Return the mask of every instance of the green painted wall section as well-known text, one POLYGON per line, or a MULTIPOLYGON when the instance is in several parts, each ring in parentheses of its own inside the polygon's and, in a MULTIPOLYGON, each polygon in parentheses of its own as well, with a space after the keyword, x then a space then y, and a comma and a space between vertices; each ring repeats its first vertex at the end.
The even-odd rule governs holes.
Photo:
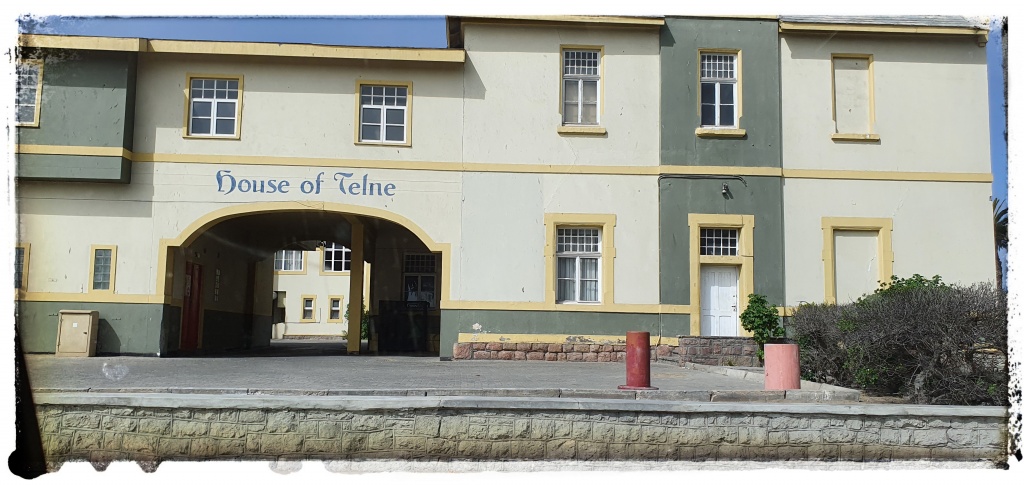
POLYGON ((441 310, 440 358, 450 358, 459 333, 474 333, 473 325, 479 323, 483 332, 494 334, 508 333, 525 334, 622 335, 624 339, 627 331, 647 331, 654 335, 670 337, 689 334, 689 317, 685 315, 676 315, 582 312, 487 310, 441 310))
MULTIPOLYGON (((38 51, 43 56, 44 64, 38 127, 17 127, 18 143, 28 145, 53 145, 133 148, 137 66, 137 53, 46 49, 38 51)), ((17 177, 40 180, 91 181, 129 183, 131 162, 117 157, 50 155, 19 155, 17 177)))
POLYGON ((682 19, 668 17, 661 31, 661 70, 662 80, 661 103, 661 164, 670 165, 763 166, 781 167, 780 85, 778 22, 768 20, 682 19), (738 127, 746 130, 746 137, 737 139, 717 138, 698 138, 694 132, 700 126, 699 109, 699 50, 703 48, 740 50, 741 63, 741 116, 738 127))
POLYGON ((29 302, 19 301, 17 320, 24 350, 31 353, 55 353, 58 327, 58 311, 63 310, 98 310, 100 319, 98 329, 97 354, 133 354, 156 355, 162 351, 161 345, 166 336, 163 330, 163 323, 169 319, 173 319, 179 313, 177 308, 158 304, 69 302, 29 302))
POLYGON ((215 353, 230 350, 237 350, 269 346, 272 333, 272 327, 271 317, 267 316, 252 315, 253 323, 248 323, 246 315, 239 313, 214 310, 205 310, 203 319, 202 342, 202 351, 215 353))
POLYGON ((767 296, 771 302, 780 305, 784 302, 784 273, 782 179, 777 177, 744 177, 747 187, 740 180, 663 178, 660 182, 660 271, 661 303, 666 304, 690 304, 689 271, 690 259, 688 214, 731 214, 754 215, 754 291, 767 296), (732 198, 725 198, 722 194, 723 183, 727 183, 732 198))
POLYGON ((101 182, 111 182, 126 183, 130 182, 131 166, 131 161, 122 157, 104 156, 58 155, 27 154, 17 154, 17 177, 24 179, 58 181, 101 182))

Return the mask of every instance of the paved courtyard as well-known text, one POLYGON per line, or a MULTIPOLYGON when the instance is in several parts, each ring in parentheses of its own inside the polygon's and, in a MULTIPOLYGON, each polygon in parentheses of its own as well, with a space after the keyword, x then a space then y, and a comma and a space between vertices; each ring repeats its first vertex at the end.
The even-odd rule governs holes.
MULTIPOLYGON (((441 361, 436 357, 344 355, 343 340, 274 340, 270 349, 224 356, 176 358, 105 356, 87 358, 59 357, 43 354, 26 356, 30 383, 34 389, 124 389, 183 388, 220 389, 327 390, 420 389, 562 389, 613 390, 625 382, 625 363, 548 362, 542 361, 441 361)), ((666 361, 651 364, 652 385, 664 390, 762 390, 760 382, 683 368, 666 361)))

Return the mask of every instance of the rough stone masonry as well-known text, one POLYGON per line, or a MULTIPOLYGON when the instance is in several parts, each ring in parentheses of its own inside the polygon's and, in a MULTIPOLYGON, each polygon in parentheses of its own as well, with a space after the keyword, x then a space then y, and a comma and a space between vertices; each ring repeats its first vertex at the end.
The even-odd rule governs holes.
POLYGON ((619 400, 455 397, 342 397, 98 394, 88 393, 55 393, 36 395, 44 449, 52 469, 69 460, 87 460, 101 464, 117 460, 147 461, 220 459, 284 460, 336 460, 374 458, 418 460, 675 460, 698 461, 729 460, 840 460, 845 461, 936 460, 1006 462, 1006 409, 929 406, 649 402, 619 400))

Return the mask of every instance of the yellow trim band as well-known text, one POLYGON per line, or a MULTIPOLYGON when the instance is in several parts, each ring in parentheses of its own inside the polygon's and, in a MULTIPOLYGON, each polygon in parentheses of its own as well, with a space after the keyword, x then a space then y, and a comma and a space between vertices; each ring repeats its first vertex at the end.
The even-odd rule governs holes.
POLYGON ((441 301, 441 308, 447 310, 479 310, 510 311, 549 311, 615 313, 668 314, 690 315, 690 305, 652 304, 628 304, 624 303, 610 304, 560 304, 544 302, 510 302, 488 301, 460 301, 441 301))
POLYGON ((851 141, 874 142, 880 141, 880 135, 872 133, 866 134, 844 133, 836 133, 831 135, 831 140, 836 141, 851 141))
POLYGON ((167 296, 159 295, 133 294, 117 294, 102 292, 78 293, 36 292, 20 292, 16 300, 31 302, 71 302, 94 303, 140 303, 163 304, 178 306, 182 304, 181 299, 173 299, 167 296))
POLYGON ((561 135, 588 135, 599 136, 608 134, 606 128, 598 126, 563 126, 557 126, 557 133, 561 135))
MULTIPOLYGON (((566 344, 595 345, 626 345, 626 335, 581 335, 559 334, 532 334, 478 333, 463 333, 459 332, 457 343, 489 343, 493 342, 510 343, 566 344)), ((651 345, 664 345, 679 346, 679 337, 667 337, 651 335, 650 339, 651 345)))
POLYGON ((665 19, 649 17, 609 16, 567 15, 559 16, 495 16, 461 17, 461 24, 471 24, 475 23, 482 24, 505 23, 538 22, 590 23, 615 25, 620 26, 655 27, 665 25, 665 19))
POLYGON ((695 129, 695 136, 703 138, 741 138, 746 136, 746 129, 722 128, 718 128, 700 127, 695 129))
POLYGON ((72 146, 54 145, 34 145, 18 144, 15 148, 16 153, 23 154, 62 155, 101 156, 119 156, 130 160, 134 158, 134 153, 123 147, 72 146))

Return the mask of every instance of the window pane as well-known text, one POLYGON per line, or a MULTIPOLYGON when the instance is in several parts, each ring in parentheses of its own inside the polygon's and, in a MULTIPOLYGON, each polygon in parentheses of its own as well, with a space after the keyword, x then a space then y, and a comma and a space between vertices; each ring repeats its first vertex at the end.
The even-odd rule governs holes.
POLYGON ((17 90, 17 103, 24 105, 35 105, 36 90, 34 86, 19 86, 17 90))
POLYGON ((211 123, 209 119, 201 118, 192 118, 192 134, 210 134, 211 123))
POLYGON ((734 104, 734 96, 736 84, 724 83, 720 85, 720 103, 725 104, 734 104))
POLYGON ((405 87, 400 87, 396 88, 396 95, 400 97, 406 97, 407 95, 407 88, 405 87))
POLYGON ((235 119, 218 119, 216 123, 216 134, 223 135, 231 135, 235 133, 235 119))
POLYGON ((731 105, 722 105, 720 115, 720 126, 734 126, 734 117, 735 107, 731 105))
POLYGON ((192 104, 192 116, 197 117, 208 117, 211 115, 212 103, 208 102, 202 102, 194 101, 192 104))
POLYGON ((405 111, 400 109, 388 109, 386 115, 386 123, 391 124, 403 124, 405 121, 405 111))
POLYGON ((584 280, 580 282, 581 286, 581 290, 580 301, 593 302, 598 302, 598 282, 594 280, 584 280))
POLYGON ((402 126, 386 126, 386 141, 392 141, 399 142, 404 141, 405 133, 405 128, 402 126))
POLYGON ((229 90, 228 93, 228 99, 237 99, 238 95, 238 92, 234 90, 229 90))
POLYGON ((598 279, 598 262, 597 258, 580 258, 581 269, 580 274, 583 279, 598 279))
POLYGON ((215 98, 218 99, 226 99, 227 97, 227 90, 225 89, 219 89, 215 91, 215 98))
POLYGON ((332 308, 330 312, 330 316, 329 318, 333 320, 337 320, 340 319, 340 310, 332 308))
POLYGON ((19 106, 17 110, 17 122, 22 123, 30 123, 34 122, 35 112, 35 106, 19 106))
POLYGON ((582 110, 580 124, 597 124, 597 104, 585 104, 582 106, 582 110))
POLYGON ((361 131, 361 140, 366 141, 381 141, 381 129, 379 125, 363 125, 361 131))
POLYGON ((701 126, 715 126, 715 105, 702 104, 701 109, 701 126))
POLYGON ((715 92, 715 83, 705 82, 701 82, 701 103, 714 103, 716 99, 715 92))
POLYGON ((557 278, 575 278, 575 268, 576 258, 558 258, 557 273, 557 278))
POLYGON ((597 89, 597 81, 583 81, 582 98, 583 102, 591 102, 596 103, 598 90, 597 89))
POLYGON ((418 276, 405 276, 405 287, 406 301, 418 301, 419 291, 418 276))
POLYGON ((203 80, 199 79, 193 79, 191 83, 191 88, 196 89, 201 89, 203 86, 203 80))
POLYGON ((217 117, 234 117, 236 110, 236 104, 233 102, 221 102, 217 104, 217 117))
POLYGON ((396 98, 396 105, 399 106, 406 106, 407 104, 407 97, 403 96, 399 96, 401 97, 396 98))
POLYGON ((579 97, 579 89, 577 80, 565 80, 563 88, 563 95, 565 103, 578 101, 579 97))
POLYGON ((559 279, 557 286, 557 301, 575 301, 575 280, 559 279))
POLYGON ((204 89, 214 89, 214 85, 215 81, 210 79, 205 79, 207 80, 203 80, 203 85, 204 89))
POLYGON ((361 86, 360 94, 365 97, 367 97, 372 94, 371 88, 372 87, 368 86, 363 85, 365 86, 361 86))
POLYGON ((228 89, 235 90, 237 90, 239 82, 236 80, 229 80, 227 84, 228 89))
POLYGON ((381 110, 376 108, 362 108, 362 123, 380 123, 381 119, 381 110))
POLYGON ((579 118, 578 105, 574 103, 565 103, 563 107, 563 123, 579 123, 579 118))
POLYGON ((424 292, 433 292, 435 287, 434 283, 434 276, 425 275, 420 277, 420 290, 424 292))

